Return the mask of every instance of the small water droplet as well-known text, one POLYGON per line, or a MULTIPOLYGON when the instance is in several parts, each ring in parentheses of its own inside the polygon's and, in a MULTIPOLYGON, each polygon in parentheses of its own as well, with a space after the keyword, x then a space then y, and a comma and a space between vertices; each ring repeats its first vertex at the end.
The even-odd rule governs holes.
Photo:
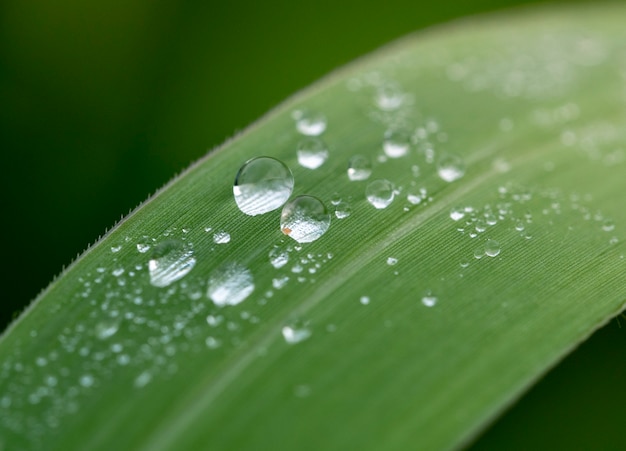
POLYGON ((485 255, 486 255, 490 257, 495 257, 500 254, 500 244, 496 241, 492 239, 488 239, 485 244, 485 250, 484 248, 485 255))
POLYGON ((219 268, 212 273, 209 279, 209 285, 207 295, 219 308, 228 305, 236 305, 242 302, 253 292, 255 287, 252 274, 246 267, 236 263, 230 263, 219 268))
POLYGON ((95 333, 96 337, 102 340, 109 338, 117 333, 120 327, 121 319, 119 318, 111 318, 97 324, 95 327, 95 333))
POLYGON ((296 121, 296 128, 299 133, 308 136, 317 136, 322 134, 326 130, 327 124, 327 120, 324 114, 309 110, 295 110, 292 115, 296 121))
POLYGON ((396 265, 398 263, 398 259, 394 257, 388 257, 387 260, 387 264, 391 266, 396 265))
POLYGON ((175 240, 167 240, 155 246, 148 264, 151 285, 158 287, 165 287, 182 278, 192 270, 196 263, 192 248, 181 241, 175 240))
POLYGON ((224 318, 220 315, 217 316, 213 315, 208 315, 206 318, 207 324, 212 327, 216 327, 220 325, 222 323, 224 318))
POLYGON ((122 249, 122 245, 117 245, 119 246, 112 246, 110 249, 112 253, 117 253, 122 249))
POLYGON ((282 249, 278 247, 274 247, 269 253, 269 258, 270 262, 274 268, 278 269, 282 267, 288 263, 289 259, 289 254, 286 249, 282 249))
POLYGON ((221 341, 213 337, 210 336, 206 338, 205 342, 206 346, 210 349, 216 349, 220 347, 221 345, 221 341))
POLYGON ((314 241, 320 238, 328 229, 330 225, 331 217, 325 206, 320 200, 313 196, 303 195, 295 198, 290 202, 285 205, 282 211, 280 221, 280 226, 283 233, 300 243, 306 243, 314 241))
POLYGON ((370 298, 367 296, 361 296, 359 302, 363 305, 368 305, 370 302, 370 298))
POLYGON ((609 232, 614 230, 615 229, 615 225, 613 221, 608 219, 606 221, 605 219, 602 225, 602 230, 606 232, 609 232))
POLYGON ((136 247, 138 252, 141 253, 145 253, 150 250, 151 246, 149 244, 143 243, 137 243, 136 247))
POLYGON ((147 385, 152 379, 152 374, 148 371, 146 370, 137 376, 134 381, 134 386, 137 388, 141 388, 147 385))
POLYGON ((341 202, 336 205, 335 210, 335 215, 338 219, 342 219, 346 218, 350 216, 352 211, 350 205, 345 202, 341 202))
POLYGON ((391 111, 396 110, 402 106, 405 100, 405 96, 400 87, 396 83, 388 82, 381 85, 377 88, 374 100, 377 107, 384 111, 391 111))
POLYGON ((440 178, 447 182, 451 182, 455 181, 459 179, 464 176, 465 170, 465 163, 459 156, 451 154, 447 154, 440 158, 437 164, 437 171, 440 178))
POLYGON ((366 188, 366 197, 369 203, 378 209, 383 209, 389 206, 394 199, 396 193, 393 184, 387 180, 383 179, 378 179, 369 183, 366 188))
POLYGON ((293 190, 294 180, 292 173, 284 163, 276 159, 268 157, 257 157, 246 162, 239 170, 235 179, 233 190, 234 198, 239 209, 244 213, 251 216, 263 214, 280 208, 289 198, 293 190))
POLYGON ((282 327, 282 334, 285 340, 289 344, 296 344, 301 342, 309 338, 312 334, 311 330, 303 326, 294 324, 282 327))
POLYGON ((454 207, 450 212, 450 218, 455 221, 459 221, 465 217, 465 212, 464 208, 458 207, 454 207))
POLYGON ((289 281, 289 277, 287 276, 281 276, 283 277, 274 278, 272 281, 272 287, 278 290, 282 289, 287 283, 289 281))
POLYGON ((479 259, 481 259, 484 255, 485 253, 484 248, 480 247, 481 248, 476 248, 474 252, 474 258, 479 259))
POLYGON ((424 188, 410 187, 407 192, 407 201, 413 205, 418 205, 426 198, 427 194, 426 190, 424 188))
POLYGON ((402 130, 390 130, 385 133, 383 144, 383 149, 386 155, 391 158, 400 158, 404 156, 408 153, 410 146, 410 134, 402 130))
POLYGON ((125 269, 123 268, 117 268, 112 271, 112 275, 115 277, 118 277, 125 273, 125 269))
POLYGON ((428 293, 423 296, 421 300, 423 305, 427 307, 431 307, 435 306, 438 300, 438 298, 430 293, 428 293))
POLYGON ((230 234, 228 232, 224 231, 219 231, 215 233, 214 232, 213 239, 214 243, 219 244, 226 244, 230 242, 231 238, 230 234))
POLYGON ((306 168, 314 170, 320 167, 328 159, 329 153, 326 144, 320 138, 310 137, 312 138, 307 138, 299 142, 297 148, 297 158, 300 165, 306 168))
POLYGON ((361 155, 356 155, 350 158, 348 165, 347 173, 350 181, 360 181, 365 180, 369 178, 372 172, 372 166, 371 161, 368 157, 361 155))
POLYGON ((95 380, 93 376, 89 374, 85 374, 80 377, 79 381, 80 385, 86 388, 92 387, 95 381, 95 380))

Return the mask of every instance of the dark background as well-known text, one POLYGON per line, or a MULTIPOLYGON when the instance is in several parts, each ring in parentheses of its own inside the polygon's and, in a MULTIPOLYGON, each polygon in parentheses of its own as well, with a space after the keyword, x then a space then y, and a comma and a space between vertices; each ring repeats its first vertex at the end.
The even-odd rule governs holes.
MULTIPOLYGON (((460 17, 525 4, 558 2, 524 2, 512 0, 385 1, 345 0, 236 2, 155 0, 65 0, 49 1, 1 0, 0 5, 0 136, 3 252, 0 330, 68 263, 117 220, 181 170, 290 95, 335 68, 409 32, 460 17)), ((626 405, 626 330, 612 322, 551 373, 475 445, 481 449, 621 449, 622 410, 626 405)))

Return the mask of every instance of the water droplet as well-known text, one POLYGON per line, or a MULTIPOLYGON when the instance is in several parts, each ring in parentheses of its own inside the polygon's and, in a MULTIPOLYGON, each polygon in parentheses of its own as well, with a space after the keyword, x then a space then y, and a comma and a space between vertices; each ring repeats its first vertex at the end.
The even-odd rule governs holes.
POLYGON ((310 386, 306 385, 299 385, 295 387, 294 388, 294 396, 298 397, 299 398, 305 398, 309 396, 310 396, 312 391, 310 386))
POLYGON ((391 266, 396 265, 398 263, 398 259, 394 257, 388 257, 387 260, 387 264, 391 266))
POLYGON ((220 315, 217 316, 213 315, 208 315, 206 318, 207 324, 212 327, 216 327, 220 325, 222 322, 224 318, 220 315))
POLYGON ((465 212, 464 208, 458 207, 454 207, 450 212, 450 218, 455 221, 458 221, 464 218, 465 214, 465 212))
POLYGON ((152 374, 148 371, 144 371, 135 378, 134 382, 134 386, 137 388, 141 388, 147 385, 152 379, 152 374))
POLYGON ((182 278, 192 270, 196 263, 192 248, 180 241, 176 240, 167 240, 157 245, 154 249, 148 265, 150 276, 150 282, 153 286, 160 287, 165 287, 182 278))
POLYGON ((289 344, 296 344, 301 342, 307 339, 311 336, 312 332, 306 327, 301 326, 295 325, 289 325, 282 328, 282 334, 285 340, 289 344))
POLYGON ((119 246, 112 246, 110 249, 112 253, 117 253, 122 249, 122 245, 117 245, 119 246))
POLYGON ((410 187, 407 193, 407 201, 413 205, 417 205, 421 203, 425 199, 427 195, 426 189, 424 188, 410 187))
POLYGON ((438 298, 430 293, 428 293, 423 296, 421 300, 423 305, 427 307, 431 307, 435 306, 438 300, 438 298))
POLYGON ((216 349, 220 347, 221 345, 221 341, 213 337, 210 336, 206 338, 205 342, 206 346, 210 349, 216 349))
POLYGON ((394 199, 395 195, 395 191, 392 183, 384 179, 379 179, 371 182, 367 185, 366 192, 366 197, 369 203, 378 209, 383 209, 390 205, 394 199))
POLYGON ((280 161, 269 157, 257 157, 246 162, 239 170, 235 179, 233 190, 234 197, 238 207, 243 213, 252 216, 266 213, 280 208, 288 199, 292 192, 294 184, 294 178, 288 167, 280 161))
POLYGON ((225 244, 230 242, 231 238, 230 234, 227 232, 223 231, 219 231, 215 233, 214 232, 213 239, 214 243, 219 244, 225 244))
POLYGON ((102 340, 106 339, 114 335, 118 331, 121 322, 121 318, 112 318, 105 321, 98 323, 95 327, 95 333, 96 337, 102 340))
POLYGON ((604 221, 602 225, 602 230, 606 232, 609 232, 614 230, 615 229, 615 225, 613 221, 608 219, 604 221))
POLYGON ((404 104, 405 96, 401 89, 396 83, 389 82, 381 85, 377 88, 374 100, 376 105, 382 110, 387 111, 392 111, 398 109, 404 104))
POLYGON ((236 305, 242 302, 253 292, 255 287, 252 274, 246 267, 236 263, 230 263, 219 268, 212 273, 209 280, 209 285, 207 295, 219 308, 228 305, 236 305))
POLYGON ((385 133, 383 144, 383 149, 386 155, 391 158, 399 158, 404 156, 408 153, 410 146, 410 137, 408 133, 402 130, 390 130, 385 133))
POLYGON ((455 181, 459 179, 464 175, 465 171, 465 163, 458 155, 449 154, 444 156, 438 161, 437 166, 437 171, 440 178, 447 182, 451 182, 455 181))
POLYGON ((148 244, 142 243, 138 243, 136 246, 137 250, 141 253, 145 253, 150 250, 151 246, 148 244))
POLYGON ((484 255, 485 253, 484 248, 476 248, 474 252, 474 257, 477 259, 481 259, 484 255))
POLYGON ((370 298, 367 296, 361 296, 359 302, 363 305, 368 305, 370 302, 370 298))
POLYGON ((289 253, 284 249, 278 247, 274 247, 269 253, 269 258, 270 262, 274 268, 278 269, 282 267, 288 263, 289 259, 289 253))
POLYGON ((371 161, 368 157, 361 155, 355 155, 349 160, 347 173, 350 180, 353 181, 360 181, 365 180, 369 178, 372 172, 372 166, 371 161))
POLYGON ((326 144, 321 139, 312 137, 313 138, 307 138, 299 142, 297 148, 297 155, 298 163, 302 166, 309 169, 317 169, 328 159, 329 153, 326 144))
POLYGON ((93 376, 89 374, 85 374, 80 377, 79 381, 80 385, 86 388, 93 386, 95 380, 93 376))
POLYGON ((290 277, 286 276, 282 276, 283 277, 274 278, 272 281, 272 287, 278 290, 282 289, 288 282, 290 277))
POLYGON ((495 257, 500 254, 500 246, 498 242, 492 239, 490 239, 486 241, 485 246, 485 254, 490 257, 495 257))
POLYGON ((317 136, 321 134, 326 130, 327 124, 326 117, 321 113, 308 110, 295 110, 292 115, 296 121, 296 128, 299 133, 309 136, 317 136))
POLYGON ((295 198, 290 202, 285 205, 282 211, 280 221, 280 226, 283 233, 289 236, 299 243, 305 243, 314 241, 320 238, 328 229, 330 225, 331 217, 325 206, 320 200, 313 196, 303 195, 295 198))
POLYGON ((335 215, 338 219, 342 219, 346 218, 350 216, 352 211, 350 205, 345 202, 341 202, 335 206, 335 215))

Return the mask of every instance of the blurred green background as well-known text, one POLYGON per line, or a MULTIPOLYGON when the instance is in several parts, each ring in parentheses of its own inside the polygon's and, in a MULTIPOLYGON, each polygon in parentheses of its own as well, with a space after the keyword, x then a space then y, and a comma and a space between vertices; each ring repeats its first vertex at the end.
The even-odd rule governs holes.
MULTIPOLYGON (((401 0, 292 2, 288 1, 238 2, 144 0, 76 0, 44 1, 4 0, 0 3, 0 140, 2 163, 3 252, 1 329, 67 264, 110 226, 186 166, 252 122, 282 100, 337 67, 407 33, 459 17, 531 3, 557 3, 488 0, 433 2, 401 0)), ((552 372, 473 446, 478 449, 620 449, 622 409, 626 404, 626 330, 612 322, 552 372)))

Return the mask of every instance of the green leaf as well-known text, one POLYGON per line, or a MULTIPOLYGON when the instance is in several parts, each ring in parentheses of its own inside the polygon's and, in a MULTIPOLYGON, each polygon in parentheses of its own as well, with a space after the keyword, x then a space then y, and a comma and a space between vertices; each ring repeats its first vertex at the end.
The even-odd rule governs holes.
POLYGON ((468 442, 543 373, 624 306, 624 233, 626 214, 623 207, 626 80, 624 6, 605 6, 472 20, 409 37, 343 69, 291 99, 241 135, 200 161, 125 219, 62 274, 9 329, 0 340, 0 443, 7 449, 428 449, 454 448, 468 442), (352 214, 342 219, 333 216, 329 230, 315 242, 300 245, 280 232, 280 210, 256 216, 243 215, 233 200, 232 183, 242 163, 256 156, 271 156, 284 162, 294 171, 296 195, 315 195, 334 213, 336 199, 348 204, 352 214), (292 113, 305 110, 324 114, 328 126, 322 136, 329 149, 329 159, 316 171, 299 166, 295 153, 301 137, 292 113), (169 283, 151 281, 149 263, 166 245, 180 253, 187 275, 169 283), (235 305, 217 306, 207 294, 228 271, 244 273, 244 288, 255 288, 246 298, 224 297, 235 305), (366 185, 377 179, 389 179, 396 187, 396 198, 387 208, 375 209, 365 198, 366 185), (349 159, 358 153, 373 160, 373 172, 368 181, 350 181, 346 173, 349 159), (448 183, 437 170, 450 155, 461 157, 466 169, 462 178, 448 183), (410 142, 408 154, 399 158, 384 157, 383 142, 390 132, 410 142), (274 269, 268 255, 277 246, 288 253, 289 263, 274 269), (230 242, 215 243, 219 231, 228 232, 230 242))

